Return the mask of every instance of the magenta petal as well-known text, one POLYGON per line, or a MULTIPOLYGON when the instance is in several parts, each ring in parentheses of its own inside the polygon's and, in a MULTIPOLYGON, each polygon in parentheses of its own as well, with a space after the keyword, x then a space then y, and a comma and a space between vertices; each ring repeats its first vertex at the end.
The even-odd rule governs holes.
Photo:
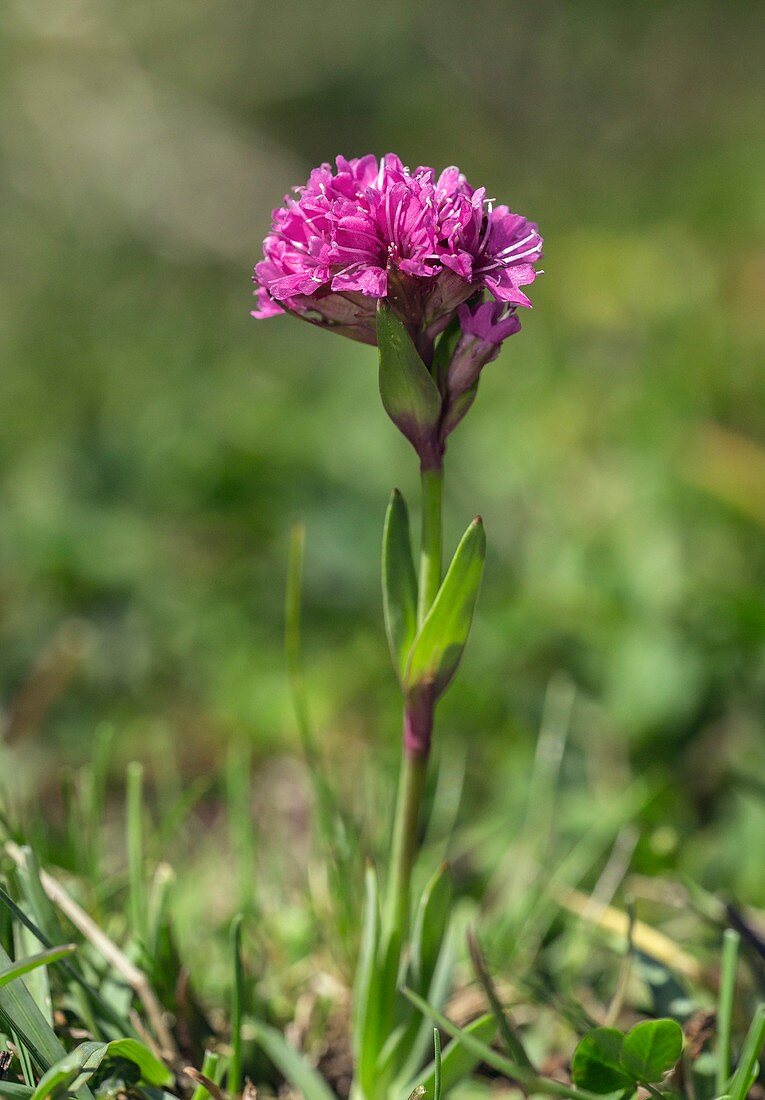
POLYGON ((534 282, 537 273, 531 264, 519 264, 493 273, 485 278, 485 285, 498 301, 531 307, 531 301, 519 288, 534 282))
POLYGON ((357 291, 365 295, 377 298, 383 298, 387 293, 387 271, 383 268, 365 267, 360 265, 355 269, 348 269, 335 275, 332 281, 332 289, 336 291, 357 291))
POLYGON ((327 280, 327 273, 318 268, 312 268, 303 272, 287 275, 272 282, 268 288, 269 292, 274 298, 282 300, 299 295, 309 295, 315 293, 327 280))
POLYGON ((421 260, 415 259, 404 259, 399 262, 398 266, 400 271, 407 275, 423 278, 430 278, 436 275, 440 272, 440 265, 436 265, 431 262, 427 263, 421 260))
POLYGON ((257 308, 251 312, 251 315, 257 319, 265 319, 285 312, 284 309, 275 302, 264 288, 260 287, 256 292, 257 302, 257 308))
POLYGON ((468 252, 460 252, 458 253, 443 253, 439 255, 439 261, 443 266, 448 268, 456 274, 467 281, 471 281, 473 265, 472 258, 468 252))

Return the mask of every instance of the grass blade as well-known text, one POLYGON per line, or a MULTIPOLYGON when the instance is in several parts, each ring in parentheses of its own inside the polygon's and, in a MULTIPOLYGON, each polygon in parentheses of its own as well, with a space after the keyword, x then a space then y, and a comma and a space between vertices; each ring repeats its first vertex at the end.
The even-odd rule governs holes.
POLYGON ((442 1084, 442 1067, 441 1044, 440 1034, 437 1028, 433 1028, 434 1050, 434 1073, 433 1100, 441 1100, 442 1084))
MULTIPOLYGON (((220 1061, 220 1056, 217 1052, 209 1050, 205 1052, 201 1073, 198 1079, 194 1077, 198 1082, 192 1094, 191 1100, 205 1100, 209 1096, 215 1098, 215 1094, 210 1091, 205 1082, 209 1082, 211 1087, 219 1085, 220 1061)), ((187 1074, 192 1071, 186 1069, 187 1074)), ((217 1094, 220 1095, 220 1089, 217 1094)))
POLYGON ((20 977, 33 971, 42 966, 47 966, 64 958, 76 951, 76 944, 69 944, 44 951, 17 961, 10 966, 0 970, 0 989, 20 977))
POLYGON ((129 884, 129 909, 133 934, 137 941, 145 948, 146 940, 146 917, 143 850, 143 769, 140 763, 134 761, 128 765, 126 776, 126 844, 129 884))
POLYGON ((244 977, 241 946, 243 917, 239 914, 235 917, 232 923, 230 937, 233 976, 231 1000, 231 1053, 227 1078, 227 1091, 234 1097, 241 1092, 242 1078, 242 1023, 244 992, 244 977))
POLYGON ((717 1047, 716 1092, 719 1097, 724 1094, 731 1071, 731 1026, 740 939, 739 933, 732 929, 725 929, 723 943, 717 1021, 717 1047))
MULTIPOLYGON (((425 1095, 433 1095, 434 1100, 440 1094, 446 1095, 473 1072, 482 1059, 477 1054, 466 1047, 461 1040, 453 1039, 441 1053, 441 1033, 434 1027, 433 1036, 435 1055, 433 1062, 417 1077, 425 1089, 425 1095)), ((491 1043, 496 1032, 496 1022, 492 1014, 486 1014, 471 1022, 463 1031, 484 1043, 491 1043)))
POLYGON ((475 974, 484 991, 491 1010, 496 1019, 498 1027, 506 1048, 512 1059, 518 1064, 533 1072, 534 1067, 526 1051, 517 1028, 509 1013, 501 1005, 494 983, 486 966, 477 936, 469 929, 467 937, 468 947, 475 974))
POLYGON ((354 1008, 352 1035, 355 1062, 362 1089, 366 1091, 374 1080, 377 1050, 376 1045, 376 967, 380 936, 380 923, 377 878, 373 867, 368 864, 365 879, 365 900, 361 948, 357 968, 353 1002, 354 1008))
POLYGON ((268 1057, 291 1085, 301 1093, 305 1100, 336 1100, 335 1096, 323 1079, 306 1061, 299 1051, 290 1046, 278 1030, 258 1021, 249 1021, 249 1025, 253 1028, 256 1040, 268 1057))
POLYGON ((757 1074, 757 1064, 765 1039, 765 1004, 759 1004, 747 1034, 737 1068, 730 1083, 728 1091, 731 1100, 745 1100, 757 1074))
MULTIPOLYGON (((22 981, 10 983, 0 987, 0 1024, 6 1033, 14 1033, 30 1054, 38 1070, 44 1072, 66 1055, 66 1052, 22 981)), ((13 962, 0 945, 0 966, 6 972, 14 966, 13 962)))

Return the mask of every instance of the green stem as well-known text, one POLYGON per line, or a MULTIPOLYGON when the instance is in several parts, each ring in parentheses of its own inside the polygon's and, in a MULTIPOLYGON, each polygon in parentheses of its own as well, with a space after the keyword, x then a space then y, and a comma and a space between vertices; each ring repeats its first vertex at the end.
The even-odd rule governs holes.
POLYGON ((427 757, 405 754, 402 759, 392 845, 390 876, 387 893, 384 925, 389 941, 395 938, 399 946, 405 937, 409 916, 411 872, 416 854, 418 823, 427 769, 427 757))
POLYGON ((442 505, 443 471, 441 467, 436 469, 423 469, 421 473, 422 517, 420 556, 418 607, 418 623, 421 625, 432 605, 441 583, 442 558, 442 505))
MULTIPOLYGON (((418 825, 427 770, 427 752, 413 752, 405 746, 400 776, 394 825, 389 881, 387 889, 384 924, 389 943, 395 939, 400 946, 406 934, 409 916, 412 869, 417 852, 418 825)), ((421 479, 422 495, 422 526, 419 575, 418 620, 421 624, 431 607, 441 583, 442 555, 442 504, 443 470, 439 469, 422 469, 421 479)), ((412 724, 422 727, 423 713, 414 714, 411 699, 404 715, 405 729, 412 724)), ((426 702, 424 723, 429 726, 429 710, 431 704, 426 702)))

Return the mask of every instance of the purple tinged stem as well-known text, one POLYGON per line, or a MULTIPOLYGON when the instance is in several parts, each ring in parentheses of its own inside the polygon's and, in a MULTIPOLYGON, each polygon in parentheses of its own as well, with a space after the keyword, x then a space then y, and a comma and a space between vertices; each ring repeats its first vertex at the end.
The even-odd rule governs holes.
MULTIPOLYGON (((426 687, 407 693, 404 710, 403 753, 394 824, 391 864, 386 896, 385 927, 388 938, 402 944, 408 929, 411 892, 411 875, 418 848, 420 815, 428 764, 435 702, 432 689, 426 687)), ((441 583, 442 559, 442 509, 443 471, 440 464, 434 468, 423 467, 421 475, 422 501, 422 520, 419 577, 418 625, 422 625, 434 601, 441 583)))

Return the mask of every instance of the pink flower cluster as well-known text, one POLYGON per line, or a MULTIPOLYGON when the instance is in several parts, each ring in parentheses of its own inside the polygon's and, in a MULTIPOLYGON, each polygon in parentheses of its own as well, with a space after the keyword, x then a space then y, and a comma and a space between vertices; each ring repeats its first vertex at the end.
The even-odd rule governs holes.
POLYGON ((408 328, 425 362, 430 364, 435 340, 467 300, 480 301, 480 292, 487 291, 497 304, 479 304, 476 311, 460 310, 462 332, 483 344, 490 337, 494 347, 520 326, 514 315, 517 307, 531 304, 521 288, 535 281, 535 264, 541 257, 542 239, 535 224, 486 198, 485 188, 473 189, 456 166, 445 169, 437 178, 432 168, 420 167, 411 172, 395 154, 387 154, 379 161, 372 155, 350 160, 338 156, 335 171, 326 163, 313 170, 306 185, 296 189, 273 214, 272 228, 264 242, 264 259, 255 267, 258 306, 253 315, 262 319, 285 311, 369 344, 376 344, 375 321, 377 299, 385 298, 408 328))

